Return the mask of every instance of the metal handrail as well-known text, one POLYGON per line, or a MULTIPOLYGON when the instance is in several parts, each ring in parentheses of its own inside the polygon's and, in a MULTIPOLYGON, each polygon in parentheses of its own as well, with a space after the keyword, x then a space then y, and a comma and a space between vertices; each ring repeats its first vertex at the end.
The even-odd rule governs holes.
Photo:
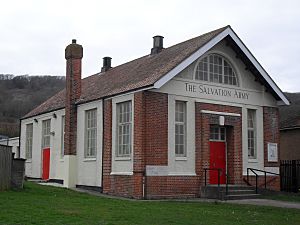
POLYGON ((264 185, 266 190, 267 188, 267 180, 266 176, 267 172, 269 174, 276 175, 280 176, 281 175, 276 173, 270 172, 263 170, 252 168, 247 168, 247 181, 249 184, 249 171, 250 171, 255 174, 256 178, 255 180, 256 194, 258 193, 258 176, 259 176, 255 171, 259 172, 263 172, 264 174, 264 182, 265 180, 264 185))
POLYGON ((207 186, 207 180, 206 182, 207 178, 207 170, 214 170, 218 171, 218 186, 220 186, 220 173, 222 169, 220 168, 204 168, 205 176, 205 186, 207 186))

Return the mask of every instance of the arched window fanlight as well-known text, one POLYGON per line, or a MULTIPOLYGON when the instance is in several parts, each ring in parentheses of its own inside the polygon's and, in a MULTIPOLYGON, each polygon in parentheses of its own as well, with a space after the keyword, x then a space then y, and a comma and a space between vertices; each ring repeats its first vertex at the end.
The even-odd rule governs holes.
POLYGON ((238 83, 236 75, 232 67, 227 60, 223 57, 219 55, 215 54, 210 54, 201 60, 198 64, 195 73, 195 79, 198 80, 224 84, 231 85, 238 85, 238 83))

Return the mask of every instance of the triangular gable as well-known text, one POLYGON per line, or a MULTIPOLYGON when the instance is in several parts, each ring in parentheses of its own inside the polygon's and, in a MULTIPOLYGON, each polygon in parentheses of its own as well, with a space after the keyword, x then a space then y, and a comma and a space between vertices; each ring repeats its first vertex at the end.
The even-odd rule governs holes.
POLYGON ((250 62, 254 65, 255 68, 277 96, 280 98, 285 105, 290 105, 289 101, 284 94, 268 74, 248 49, 241 40, 232 29, 229 25, 225 30, 212 39, 187 58, 180 63, 178 65, 157 81, 156 81, 153 88, 160 88, 169 81, 173 78, 188 66, 200 57, 217 44, 221 41, 228 36, 230 36, 234 42, 246 56, 250 62))

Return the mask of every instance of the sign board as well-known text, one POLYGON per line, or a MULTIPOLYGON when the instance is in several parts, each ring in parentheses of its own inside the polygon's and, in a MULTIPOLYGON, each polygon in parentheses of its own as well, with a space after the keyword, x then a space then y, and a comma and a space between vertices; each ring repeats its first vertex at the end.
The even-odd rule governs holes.
POLYGON ((167 176, 168 174, 168 166, 155 166, 147 165, 146 168, 146 176, 167 176))
POLYGON ((278 150, 277 143, 268 143, 268 162, 278 162, 278 150))

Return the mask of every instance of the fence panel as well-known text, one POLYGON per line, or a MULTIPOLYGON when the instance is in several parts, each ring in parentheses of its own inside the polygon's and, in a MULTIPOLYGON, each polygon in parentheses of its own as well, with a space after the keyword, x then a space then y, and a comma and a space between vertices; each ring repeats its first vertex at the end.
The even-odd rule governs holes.
POLYGON ((13 147, 9 146, 0 145, 0 191, 6 190, 10 188, 11 184, 11 174, 12 156, 12 148, 13 147))
POLYGON ((280 165, 281 185, 281 191, 294 192, 298 192, 300 188, 300 160, 281 160, 280 165))

